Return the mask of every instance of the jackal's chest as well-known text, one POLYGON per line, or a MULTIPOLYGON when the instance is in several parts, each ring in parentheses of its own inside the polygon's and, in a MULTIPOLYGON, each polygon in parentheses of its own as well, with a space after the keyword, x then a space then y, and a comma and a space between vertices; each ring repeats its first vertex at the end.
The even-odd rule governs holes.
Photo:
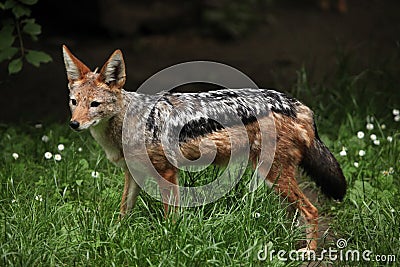
POLYGON ((124 168, 126 167, 126 165, 121 146, 120 147, 119 136, 115 136, 112 132, 108 130, 108 125, 98 125, 95 127, 90 128, 90 132, 93 137, 101 146, 104 150, 106 154, 107 159, 119 167, 124 168))

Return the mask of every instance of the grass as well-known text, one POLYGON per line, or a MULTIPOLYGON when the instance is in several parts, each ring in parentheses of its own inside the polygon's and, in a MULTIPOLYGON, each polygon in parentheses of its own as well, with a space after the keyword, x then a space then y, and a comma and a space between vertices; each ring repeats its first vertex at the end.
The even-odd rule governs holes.
MULTIPOLYGON (((1 174, 1 261, 4 265, 103 265, 174 265, 202 264, 221 265, 244 264, 254 262, 252 250, 271 240, 283 244, 286 249, 294 248, 296 241, 301 238, 299 229, 294 228, 285 210, 285 206, 276 194, 264 188, 253 194, 245 193, 242 186, 230 192, 228 196, 214 204, 198 208, 182 209, 176 223, 164 219, 161 204, 142 194, 137 206, 130 217, 118 223, 118 207, 123 184, 122 173, 105 159, 101 150, 87 134, 79 135, 65 131, 65 126, 54 125, 41 129, 30 127, 22 129, 14 128, 2 129, 3 159, 1 174), (50 160, 44 157, 46 151, 54 154, 50 160), (66 147, 63 151, 58 151, 57 147, 60 142, 66 147), (61 161, 54 160, 55 154, 61 154, 61 161), (48 142, 41 141, 43 135, 50 137, 48 142), (16 151, 19 156, 17 160, 11 156, 16 151)), ((250 173, 245 177, 250 178, 250 173)))
MULTIPOLYGON (((106 160, 102 150, 87 133, 75 134, 65 125, 45 124, 40 128, 30 125, 0 125, 0 132, 0 239, 0 265, 6 266, 166 266, 262 266, 267 263, 273 266, 300 266, 302 261, 281 261, 277 254, 266 262, 256 257, 264 248, 289 251, 298 248, 300 243, 304 241, 304 228, 297 223, 297 213, 292 211, 290 205, 279 197, 270 189, 263 186, 252 194, 246 189, 253 173, 247 171, 239 185, 217 202, 200 207, 181 209, 176 221, 163 218, 161 203, 142 193, 132 214, 122 221, 118 221, 119 203, 123 185, 122 171, 106 160), (45 158, 45 152, 53 153, 50 159, 45 158), (64 144, 64 149, 59 151, 58 144, 64 144)), ((341 238, 347 242, 346 250, 372 251, 371 260, 377 255, 386 256, 386 261, 380 262, 363 260, 362 265, 380 266, 385 264, 395 266, 400 259, 400 179, 400 134, 392 113, 397 99, 388 93, 385 99, 372 99, 364 106, 361 101, 368 92, 370 76, 342 74, 335 85, 337 90, 346 90, 347 96, 328 92, 323 88, 308 84, 306 72, 299 71, 299 82, 293 93, 300 98, 314 95, 316 90, 322 90, 326 96, 323 100, 317 96, 314 103, 310 103, 321 117, 317 117, 320 135, 325 142, 339 160, 349 184, 347 195, 341 204, 319 196, 317 203, 322 218, 328 221, 329 230, 321 242, 321 249, 337 249, 336 241, 341 238), (380 145, 371 140, 371 134, 375 135, 380 145), (365 134, 363 138, 356 137, 359 130, 365 134), (373 124, 373 129, 367 130, 366 124, 373 124), (383 105, 376 104, 378 100, 387 103, 383 105), (366 155, 360 156, 361 149, 366 155)), ((358 266, 361 262, 336 260, 332 262, 336 266, 358 266)), ((317 191, 314 185, 305 180, 301 187, 317 191)), ((211 167, 203 173, 203 177, 216 175, 211 167)), ((190 175, 184 175, 186 183, 192 183, 190 175)), ((390 87, 390 82, 382 77, 384 86, 390 87)), ((329 259, 325 258, 324 264, 329 264, 329 259)))

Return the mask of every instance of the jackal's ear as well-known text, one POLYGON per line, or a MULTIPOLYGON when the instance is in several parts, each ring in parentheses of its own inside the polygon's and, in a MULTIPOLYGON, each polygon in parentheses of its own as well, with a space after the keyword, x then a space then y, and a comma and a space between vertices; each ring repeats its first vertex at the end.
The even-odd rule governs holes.
POLYGON ((70 82, 82 79, 85 74, 91 71, 90 70, 90 69, 72 54, 68 48, 64 45, 63 46, 63 52, 64 62, 66 69, 68 79, 70 82))
POLYGON ((125 68, 125 64, 123 58, 122 53, 120 50, 116 50, 110 57, 106 63, 105 63, 100 72, 99 77, 98 79, 103 82, 110 85, 110 87, 120 89, 124 86, 126 78, 125 68))

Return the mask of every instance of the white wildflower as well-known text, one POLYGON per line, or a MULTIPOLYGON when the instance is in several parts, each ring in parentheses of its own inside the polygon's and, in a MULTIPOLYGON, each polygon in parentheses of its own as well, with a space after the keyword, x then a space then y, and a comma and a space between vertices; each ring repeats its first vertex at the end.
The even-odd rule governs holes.
POLYGON ((20 156, 16 153, 13 153, 12 156, 16 161, 19 157, 20 156))
POLYGON ((358 162, 354 162, 354 165, 357 169, 359 167, 359 163, 358 162))
POLYGON ((393 137, 392 136, 388 136, 387 139, 388 142, 392 142, 393 141, 393 137))
POLYGON ((396 115, 394 118, 394 120, 395 122, 399 122, 400 120, 400 115, 396 115))
POLYGON ((82 152, 83 148, 82 150, 82 147, 79 147, 78 150, 78 152, 82 152))
POLYGON ((256 212, 254 214, 254 218, 260 218, 260 213, 256 212))
POLYGON ((344 147, 342 147, 342 149, 339 154, 341 156, 346 156, 347 155, 346 148, 344 147))
POLYGON ((98 178, 99 177, 99 173, 96 171, 92 171, 91 176, 94 178, 98 178))
POLYGON ((368 130, 373 130, 374 129, 374 125, 371 123, 367 123, 366 128, 368 130))
POLYGON ((52 153, 50 152, 46 152, 44 155, 45 158, 47 159, 51 159, 52 157, 52 153))
POLYGON ((381 140, 377 139, 372 142, 376 145, 380 145, 380 141, 381 140))
POLYGON ((43 200, 42 195, 36 195, 35 198, 35 200, 42 202, 43 200))
POLYGON ((359 131, 357 132, 357 136, 359 139, 363 139, 365 135, 363 131, 359 131))
POLYGON ((60 154, 56 154, 55 153, 54 158, 56 161, 61 161, 62 158, 60 154))
POLYGON ((399 109, 393 109, 392 112, 393 115, 396 116, 400 115, 400 113, 399 109))
POLYGON ((359 153, 358 153, 360 157, 361 157, 365 156, 366 152, 363 150, 359 150, 359 153))
POLYGON ((16 199, 12 199, 11 202, 12 203, 16 203, 18 201, 16 199))
POLYGON ((43 135, 41 139, 43 142, 47 143, 49 141, 49 137, 47 135, 43 135))
POLYGON ((371 134, 370 137, 371 140, 373 141, 377 140, 377 136, 375 134, 371 134))
POLYGON ((59 144, 57 147, 57 148, 59 151, 63 151, 65 148, 63 144, 59 144))
POLYGON ((388 171, 389 171, 389 174, 393 174, 394 172, 394 168, 392 167, 390 167, 388 171))
POLYGON ((386 125, 385 124, 381 124, 381 126, 380 126, 382 130, 386 129, 386 125))
POLYGON ((41 129, 43 125, 41 123, 37 123, 37 125, 36 123, 34 127, 37 129, 41 129))

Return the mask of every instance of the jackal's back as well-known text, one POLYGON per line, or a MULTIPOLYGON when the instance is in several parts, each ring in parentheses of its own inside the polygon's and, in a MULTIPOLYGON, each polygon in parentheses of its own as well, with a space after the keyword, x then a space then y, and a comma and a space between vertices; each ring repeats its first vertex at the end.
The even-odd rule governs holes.
POLYGON ((158 142, 163 134, 167 133, 175 136, 179 136, 179 141, 184 142, 191 139, 218 131, 225 128, 241 125, 245 126, 254 122, 263 117, 268 116, 270 112, 279 113, 296 119, 298 111, 298 107, 302 105, 299 101, 284 94, 273 90, 261 89, 225 89, 221 90, 198 93, 160 93, 149 108, 146 129, 149 133, 151 142, 158 142))

